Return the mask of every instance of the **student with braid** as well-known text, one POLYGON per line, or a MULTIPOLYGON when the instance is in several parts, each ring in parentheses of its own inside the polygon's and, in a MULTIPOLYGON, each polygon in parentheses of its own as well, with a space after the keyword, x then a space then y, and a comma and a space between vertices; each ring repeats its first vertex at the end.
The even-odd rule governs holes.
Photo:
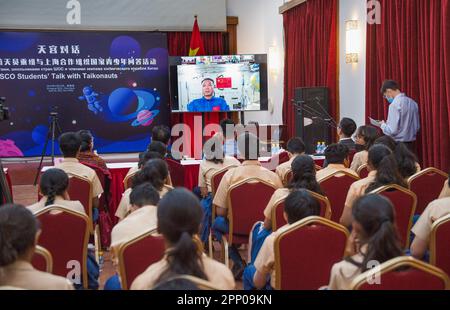
POLYGON ((40 201, 34 204, 27 207, 31 212, 36 213, 42 210, 47 206, 52 205, 56 205, 84 214, 86 214, 85 210, 82 204, 78 201, 71 201, 67 192, 69 184, 69 178, 67 174, 62 170, 57 168, 53 168, 46 171, 41 175, 39 187, 40 192, 43 196, 40 201))
POLYGON ((403 255, 397 233, 394 211, 392 204, 388 199, 380 195, 370 194, 360 198, 355 201, 352 211, 352 234, 349 239, 350 256, 332 267, 328 288, 332 290, 348 290, 353 279, 370 268, 370 262, 376 261, 381 264, 389 260, 403 255))
POLYGON ((232 273, 226 266, 210 258, 203 253, 202 247, 198 238, 198 234, 203 215, 199 200, 193 193, 181 188, 177 188, 166 194, 160 201, 157 208, 157 220, 158 232, 162 234, 166 243, 166 249, 165 256, 158 262, 153 264, 133 281, 131 288, 133 290, 141 290, 152 289, 160 283, 164 282, 173 277, 179 275, 191 275, 211 282, 217 287, 221 289, 228 290, 234 289, 235 283, 232 273))
POLYGON ((38 290, 73 290, 73 286, 70 281, 62 277, 39 271, 34 268, 31 263, 36 247, 40 232, 40 225, 31 212, 21 205, 4 205, 0 210, 0 287, 10 287, 19 289, 38 290))

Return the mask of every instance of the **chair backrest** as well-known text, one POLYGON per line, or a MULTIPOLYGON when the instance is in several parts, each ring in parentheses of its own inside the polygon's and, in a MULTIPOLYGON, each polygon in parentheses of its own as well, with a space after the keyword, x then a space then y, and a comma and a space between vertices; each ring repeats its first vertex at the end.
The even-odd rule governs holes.
POLYGON ((217 190, 223 177, 226 173, 229 170, 236 167, 235 165, 232 165, 215 172, 212 176, 211 179, 211 183, 212 195, 214 198, 215 193, 217 190))
POLYGON ((178 162, 169 158, 164 159, 166 160, 170 174, 172 182, 173 187, 181 187, 185 186, 185 170, 183 166, 178 162))
POLYGON ((412 176, 408 180, 408 185, 411 191, 415 193, 417 197, 417 201, 416 214, 422 214, 422 213, 428 205, 429 203, 438 198, 444 183, 448 178, 447 174, 440 170, 435 168, 428 168, 421 171, 412 176))
POLYGON ((384 186, 372 191, 372 193, 380 194, 388 198, 392 203, 394 207, 395 213, 395 220, 399 236, 399 238, 404 249, 409 248, 410 236, 410 232, 413 218, 415 211, 417 200, 416 196, 413 192, 398 185, 392 184, 393 185, 384 186))
POLYGON ((410 257, 398 257, 381 264, 378 268, 374 268, 358 276, 352 281, 351 288, 355 290, 442 290, 449 289, 449 280, 447 275, 440 269, 410 257))
MULTIPOLYGON (((274 206, 272 210, 271 218, 272 224, 272 231, 276 231, 279 228, 287 224, 287 223, 283 216, 285 197, 275 202, 274 206)), ((314 192, 308 190, 308 193, 318 200, 320 207, 320 217, 328 219, 332 219, 332 211, 330 203, 327 197, 321 195, 314 192)))
POLYGON ((50 252, 46 249, 38 245, 37 244, 35 251, 34 255, 33 255, 31 264, 32 264, 34 268, 40 271, 46 272, 48 273, 52 273, 53 267, 53 260, 50 252))
POLYGON ((232 185, 228 190, 227 197, 229 228, 229 239, 228 241, 231 245, 234 236, 242 239, 247 244, 249 234, 255 222, 259 220, 271 197, 277 188, 272 184, 257 178, 249 178, 232 185))
POLYGON ((363 164, 365 165, 361 165, 357 170, 357 173, 361 179, 368 177, 369 173, 368 166, 368 164, 363 164))
POLYGON ((276 238, 274 246, 275 254, 275 289, 282 290, 316 290, 323 286, 328 284, 330 271, 333 265, 343 259, 349 233, 346 228, 332 221, 319 217, 310 217, 294 224, 276 238))
POLYGON ((120 276, 122 289, 129 289, 129 288, 136 277, 142 273, 151 265, 157 262, 163 258, 165 249, 164 240, 162 236, 156 234, 156 230, 152 230, 140 236, 121 245, 118 250, 119 274, 120 276))
POLYGON ((132 182, 133 178, 139 171, 140 170, 136 170, 136 171, 126 176, 123 181, 124 185, 124 190, 128 190, 127 189, 132 187, 132 182))
POLYGON ((92 211, 93 191, 93 187, 90 181, 86 178, 77 175, 69 174, 69 182, 68 193, 71 200, 76 200, 80 201, 84 208, 86 213, 91 220, 91 223, 93 218, 92 211))
POLYGON ((70 210, 61 206, 51 205, 35 214, 41 224, 42 232, 38 241, 39 245, 45 248, 52 254, 53 262, 53 274, 66 277, 69 272, 78 270, 81 271, 81 277, 84 289, 88 287, 87 268, 87 250, 89 238, 89 220, 86 215, 70 210))
POLYGON ((289 168, 285 174, 284 179, 282 181, 285 186, 286 186, 292 181, 293 177, 293 173, 291 169, 290 170, 289 168))
POLYGON ((328 198, 330 202, 332 210, 332 220, 338 223, 341 217, 343 212, 348 191, 350 187, 355 181, 359 180, 359 178, 347 172, 343 171, 338 171, 324 178, 319 182, 321 187, 325 194, 328 198))
POLYGON ((352 162, 355 154, 356 154, 356 150, 351 150, 350 149, 349 154, 344 163, 347 168, 350 168, 352 162))
POLYGON ((450 214, 433 223, 431 232, 430 245, 430 263, 435 266, 441 269, 449 275, 450 275, 450 252, 449 248, 450 242, 450 214))

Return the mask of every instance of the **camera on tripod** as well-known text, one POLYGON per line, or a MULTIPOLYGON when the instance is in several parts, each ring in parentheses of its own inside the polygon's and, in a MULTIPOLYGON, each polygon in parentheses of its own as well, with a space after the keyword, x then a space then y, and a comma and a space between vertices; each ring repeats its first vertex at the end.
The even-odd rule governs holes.
POLYGON ((5 106, 6 98, 4 97, 0 97, 0 121, 9 120, 9 108, 5 106))

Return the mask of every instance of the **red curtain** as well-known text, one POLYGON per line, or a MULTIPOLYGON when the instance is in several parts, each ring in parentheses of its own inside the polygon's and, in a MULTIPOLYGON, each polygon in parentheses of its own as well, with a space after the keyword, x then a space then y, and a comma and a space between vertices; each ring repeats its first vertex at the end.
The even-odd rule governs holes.
MULTIPOLYGON (((194 116, 202 116, 202 113, 173 113, 171 117, 171 122, 172 126, 176 124, 183 123, 187 125, 191 130, 192 135, 191 138, 191 153, 185 152, 186 155, 201 159, 201 149, 203 142, 203 136, 194 136, 194 116), (194 155, 194 148, 198 151, 194 155)), ((167 32, 169 56, 187 56, 189 53, 189 48, 191 36, 191 32, 167 32)), ((224 34, 220 32, 202 32, 201 35, 206 54, 209 55, 222 55, 225 53, 224 48, 224 34)), ((218 124, 221 119, 226 118, 226 113, 210 112, 212 113, 204 113, 203 124, 205 126, 209 124, 218 124)))
POLYGON ((381 0, 382 16, 380 25, 368 25, 367 34, 366 108, 366 115, 378 119, 386 119, 388 108, 380 93, 380 89, 383 79, 393 79, 399 81, 402 91, 418 102, 420 110, 421 128, 418 139, 419 153, 423 167, 433 166, 448 171, 450 167, 450 107, 450 0, 434 0, 430 1, 416 0, 381 0))
POLYGON ((283 120, 286 125, 289 137, 295 136, 295 113, 291 101, 294 97, 294 89, 300 87, 315 87, 324 86, 329 87, 330 113, 335 119, 337 115, 337 63, 338 59, 337 34, 338 0, 310 0, 289 10, 283 14, 285 39, 285 68, 284 91, 283 120))

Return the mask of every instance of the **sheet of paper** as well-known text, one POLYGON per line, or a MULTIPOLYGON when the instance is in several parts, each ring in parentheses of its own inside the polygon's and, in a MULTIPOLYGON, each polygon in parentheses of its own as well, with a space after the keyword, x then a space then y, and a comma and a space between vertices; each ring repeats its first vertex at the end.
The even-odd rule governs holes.
POLYGON ((369 118, 370 122, 373 126, 380 127, 381 127, 381 123, 382 125, 381 121, 376 120, 371 118, 370 116, 369 118))

